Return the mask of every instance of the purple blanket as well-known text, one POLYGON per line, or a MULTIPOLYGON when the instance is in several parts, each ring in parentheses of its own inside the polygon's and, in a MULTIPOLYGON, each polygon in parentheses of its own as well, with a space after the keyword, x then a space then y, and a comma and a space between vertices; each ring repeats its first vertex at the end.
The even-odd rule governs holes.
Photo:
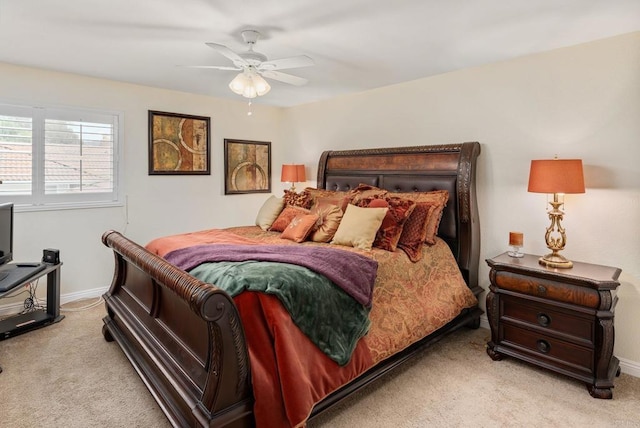
POLYGON ((181 269, 187 271, 205 262, 213 262, 228 261, 235 262, 252 260, 288 263, 303 266, 315 272, 325 276, 363 305, 370 307, 372 298, 373 288, 377 272, 378 262, 359 254, 337 249, 322 247, 282 245, 242 245, 220 244, 205 244, 175 250, 165 254, 165 259, 181 269))

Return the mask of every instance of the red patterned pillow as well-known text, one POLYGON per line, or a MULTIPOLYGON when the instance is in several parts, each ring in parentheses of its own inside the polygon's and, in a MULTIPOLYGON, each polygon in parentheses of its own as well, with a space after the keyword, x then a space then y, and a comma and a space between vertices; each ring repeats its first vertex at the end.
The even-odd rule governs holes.
POLYGON ((284 194, 283 199, 286 205, 301 207, 306 209, 310 209, 313 201, 311 197, 307 192, 303 192, 297 193, 293 191, 288 190, 284 190, 284 194))
POLYGON ((418 262, 422 257, 422 250, 427 232, 429 212, 435 209, 436 204, 425 202, 417 202, 414 210, 405 224, 397 246, 404 251, 412 262, 418 262))
POLYGON ((414 262, 418 261, 422 256, 422 244, 426 243, 431 245, 435 244, 435 240, 443 211, 449 196, 448 191, 444 190, 436 190, 438 191, 424 192, 392 193, 391 195, 408 199, 414 200, 417 205, 410 217, 405 224, 403 231, 398 244, 399 248, 406 252, 410 259, 414 262))
POLYGON ((283 232, 286 228, 297 215, 303 214, 307 214, 310 212, 303 208, 292 206, 286 206, 280 214, 272 224, 269 230, 274 231, 283 232))
POLYGON ((383 198, 366 198, 359 201, 358 206, 365 207, 382 207, 386 206, 389 208, 376 235, 373 246, 389 251, 396 251, 405 223, 412 213, 416 205, 414 201, 397 197, 385 197, 383 198))
POLYGON ((281 238, 292 240, 296 242, 303 242, 310 233, 316 224, 319 218, 317 214, 300 214, 295 217, 285 229, 281 235, 281 238))

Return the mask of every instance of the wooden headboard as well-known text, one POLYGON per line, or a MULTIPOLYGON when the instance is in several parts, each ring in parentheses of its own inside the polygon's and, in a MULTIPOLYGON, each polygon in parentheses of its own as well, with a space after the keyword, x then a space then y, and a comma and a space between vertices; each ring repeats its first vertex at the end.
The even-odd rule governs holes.
POLYGON ((480 244, 480 229, 476 196, 475 170, 477 158, 481 151, 479 142, 467 142, 459 144, 401 147, 396 148, 331 151, 324 151, 319 161, 317 183, 318 188, 345 191, 356 187, 361 183, 373 185, 394 192, 428 191, 444 189, 448 191, 450 196, 441 221, 438 235, 448 243, 459 265, 468 286, 477 294, 480 290, 478 283, 478 271, 480 244))

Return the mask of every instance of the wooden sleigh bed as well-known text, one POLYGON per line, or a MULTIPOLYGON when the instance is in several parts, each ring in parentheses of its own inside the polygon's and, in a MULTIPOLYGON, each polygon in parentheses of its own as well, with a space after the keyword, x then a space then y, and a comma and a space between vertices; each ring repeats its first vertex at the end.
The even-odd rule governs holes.
MULTIPOLYGON (((102 237, 103 243, 115 252, 115 271, 110 289, 104 296, 107 312, 104 318, 103 334, 106 340, 117 342, 173 426, 246 427, 256 426, 251 363, 245 333, 250 326, 245 325, 234 299, 217 287, 205 283, 114 231, 108 231, 102 237)), ((323 152, 318 165, 318 189, 348 190, 364 183, 394 192, 426 192, 443 189, 449 191, 449 200, 443 212, 437 236, 448 245, 467 286, 476 297, 483 291, 478 284, 480 234, 475 185, 476 159, 480 152, 480 145, 474 142, 459 144, 323 152)), ((452 331, 465 326, 475 328, 479 327, 481 311, 476 304, 462 311, 440 328, 381 361, 331 392, 316 403, 308 415, 310 419, 381 376, 452 331)))

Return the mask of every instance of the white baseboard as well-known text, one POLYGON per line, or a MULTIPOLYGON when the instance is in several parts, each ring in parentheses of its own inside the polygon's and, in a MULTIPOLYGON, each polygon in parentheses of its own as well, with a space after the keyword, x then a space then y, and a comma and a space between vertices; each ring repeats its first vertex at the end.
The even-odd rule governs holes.
POLYGON ((622 373, 624 373, 636 377, 640 377, 640 363, 636 362, 622 358, 619 358, 620 362, 620 366, 622 373))
POLYGON ((490 326, 486 314, 482 314, 480 317, 480 327, 490 330, 490 326))
MULTIPOLYGON (((78 300, 101 297, 108 289, 108 287, 103 287, 77 292, 64 294, 60 296, 60 304, 63 305, 63 304, 78 300)), ((0 316, 17 314, 24 309, 23 303, 16 303, 4 305, 0 305, 0 316)), ((44 304, 45 299, 40 299, 44 304)))
MULTIPOLYGON (((621 372, 635 377, 640 377, 640 363, 622 358, 619 358, 621 372)), ((490 329, 490 328, 486 314, 482 314, 480 318, 480 326, 486 329, 490 329)))

